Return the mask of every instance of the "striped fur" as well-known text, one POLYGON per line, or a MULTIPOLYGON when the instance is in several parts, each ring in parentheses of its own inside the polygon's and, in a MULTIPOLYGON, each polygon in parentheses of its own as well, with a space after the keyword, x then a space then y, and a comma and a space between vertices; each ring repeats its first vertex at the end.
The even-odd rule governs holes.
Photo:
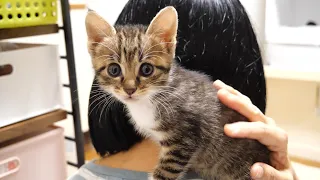
MULTIPOLYGON (((161 153, 159 162, 149 179, 164 180, 171 180, 182 179, 186 171, 193 170, 201 174, 204 179, 238 180, 245 180, 250 179, 249 175, 250 167, 256 162, 269 162, 269 152, 266 147, 254 140, 240 139, 232 139, 224 135, 223 128, 225 124, 237 121, 247 121, 247 119, 220 103, 217 97, 211 81, 207 76, 197 72, 187 70, 177 65, 174 61, 174 57, 177 27, 176 11, 172 8, 165 8, 155 18, 148 27, 136 25, 119 26, 114 28, 97 15, 87 18, 87 27, 89 42, 88 46, 97 78, 101 88, 126 105, 130 117, 138 132, 153 139, 161 145, 161 153), (121 67, 122 73, 119 77, 111 77, 106 71, 111 63, 116 63, 121 67), (140 69, 143 63, 150 63, 155 71, 148 77, 141 76, 140 69), (124 89, 129 88, 138 88, 132 95, 127 95, 124 89), (94 33, 93 28, 102 29, 105 34, 94 33)), ((112 100, 108 99, 105 108, 112 108, 112 100)))

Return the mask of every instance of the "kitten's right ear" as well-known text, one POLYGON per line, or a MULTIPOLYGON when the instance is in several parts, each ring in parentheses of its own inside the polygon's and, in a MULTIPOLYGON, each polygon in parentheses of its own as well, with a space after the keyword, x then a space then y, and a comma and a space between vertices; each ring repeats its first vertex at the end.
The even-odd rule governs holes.
POLYGON ((116 31, 114 27, 112 26, 94 11, 89 11, 87 14, 85 22, 86 26, 87 36, 88 36, 88 40, 92 42, 101 42, 106 37, 110 37, 115 35, 116 33, 116 31))
POLYGON ((178 25, 178 16, 177 12, 175 8, 171 6, 168 6, 159 11, 157 15, 154 17, 149 26, 146 32, 147 35, 150 35, 155 36, 159 38, 164 42, 165 46, 172 48, 176 44, 176 40, 178 25))

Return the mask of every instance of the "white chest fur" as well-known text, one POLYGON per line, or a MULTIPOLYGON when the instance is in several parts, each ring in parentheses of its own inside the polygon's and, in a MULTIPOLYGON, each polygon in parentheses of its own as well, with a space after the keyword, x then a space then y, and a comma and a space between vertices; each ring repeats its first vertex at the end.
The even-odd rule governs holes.
POLYGON ((152 129, 156 127, 158 122, 157 122, 155 118, 156 108, 149 100, 139 100, 139 101, 128 103, 126 104, 130 115, 131 115, 132 120, 135 125, 136 129, 142 134, 146 136, 150 136, 156 140, 158 140, 158 141, 162 139, 162 133, 157 132, 153 130, 152 129))

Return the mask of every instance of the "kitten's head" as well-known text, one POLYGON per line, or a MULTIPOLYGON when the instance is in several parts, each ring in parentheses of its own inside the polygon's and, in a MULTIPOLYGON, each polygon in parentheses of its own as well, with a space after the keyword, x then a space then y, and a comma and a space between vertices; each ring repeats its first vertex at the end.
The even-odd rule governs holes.
POLYGON ((86 26, 88 38, 88 47, 92 60, 93 66, 95 70, 97 79, 101 87, 106 91, 112 94, 121 101, 125 103, 129 103, 141 99, 147 98, 167 84, 170 68, 175 55, 176 39, 178 23, 177 14, 176 10, 172 7, 166 7, 157 14, 148 27, 130 25, 119 27, 113 27, 102 18, 94 12, 88 12, 86 19, 86 26))

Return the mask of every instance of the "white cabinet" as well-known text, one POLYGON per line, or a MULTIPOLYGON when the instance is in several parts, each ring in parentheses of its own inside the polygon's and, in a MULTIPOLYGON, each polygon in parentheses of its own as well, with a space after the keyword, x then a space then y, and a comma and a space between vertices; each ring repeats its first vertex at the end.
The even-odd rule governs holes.
POLYGON ((266 0, 266 39, 268 43, 287 44, 314 45, 320 45, 320 13, 319 9, 320 5, 320 0, 266 0), (308 26, 306 25, 311 22, 318 24, 315 26, 308 26))

